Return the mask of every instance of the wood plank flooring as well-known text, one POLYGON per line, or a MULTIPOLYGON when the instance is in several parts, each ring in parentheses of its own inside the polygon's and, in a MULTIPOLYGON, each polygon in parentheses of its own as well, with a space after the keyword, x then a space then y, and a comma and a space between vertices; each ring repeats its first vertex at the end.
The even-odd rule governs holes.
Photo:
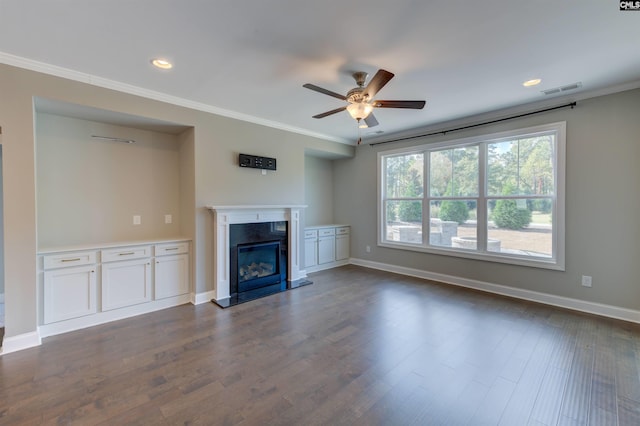
POLYGON ((640 326, 631 324, 354 266, 347 266, 310 275, 315 284, 222 310, 212 304, 186 305, 45 339, 42 346, 0 357, 0 425, 58 424, 151 425, 542 425, 640 425, 640 326))

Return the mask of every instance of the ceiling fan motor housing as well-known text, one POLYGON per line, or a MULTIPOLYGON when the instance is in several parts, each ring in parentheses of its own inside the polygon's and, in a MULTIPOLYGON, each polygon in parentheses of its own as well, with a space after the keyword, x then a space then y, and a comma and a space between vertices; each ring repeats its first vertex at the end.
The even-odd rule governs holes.
POLYGON ((352 89, 347 93, 346 100, 350 103, 359 103, 368 101, 368 96, 365 96, 363 93, 365 89, 364 84, 368 75, 368 73, 361 71, 355 71, 352 75, 356 82, 358 87, 352 89))
POLYGON ((350 103, 358 103, 367 102, 368 100, 368 96, 365 96, 363 92, 364 92, 364 88, 362 87, 357 87, 352 89, 347 93, 346 100, 350 103))

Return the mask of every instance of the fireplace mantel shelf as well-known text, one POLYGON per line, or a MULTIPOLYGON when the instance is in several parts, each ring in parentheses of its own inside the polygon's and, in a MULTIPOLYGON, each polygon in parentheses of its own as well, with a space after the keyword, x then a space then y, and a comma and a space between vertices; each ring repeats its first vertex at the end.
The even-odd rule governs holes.
POLYGON ((285 209, 289 208, 302 209, 307 207, 307 205, 232 205, 224 206, 210 205, 205 208, 216 211, 232 211, 236 210, 240 211, 245 210, 258 210, 281 209, 285 209))

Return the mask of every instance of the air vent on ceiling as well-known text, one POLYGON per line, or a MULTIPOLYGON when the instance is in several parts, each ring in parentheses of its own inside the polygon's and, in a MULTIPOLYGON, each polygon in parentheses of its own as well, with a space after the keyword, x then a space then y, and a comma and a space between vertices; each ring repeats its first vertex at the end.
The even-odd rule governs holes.
POLYGON ((571 84, 567 85, 542 91, 542 93, 546 95, 550 95, 560 93, 577 89, 583 86, 581 82, 571 84))

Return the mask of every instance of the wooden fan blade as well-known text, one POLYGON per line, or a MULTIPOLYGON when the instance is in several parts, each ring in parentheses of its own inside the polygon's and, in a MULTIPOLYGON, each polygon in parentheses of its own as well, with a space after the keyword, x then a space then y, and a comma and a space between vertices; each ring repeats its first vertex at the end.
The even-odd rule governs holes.
POLYGON ((396 100, 377 100, 373 102, 372 101, 372 105, 377 108, 394 108, 417 109, 423 109, 426 103, 425 101, 418 101, 396 100))
POLYGON ((326 117, 342 111, 346 110, 346 106, 338 108, 328 111, 314 116, 312 117, 318 119, 326 117))
POLYGON ((368 96, 368 99, 372 99, 377 93, 383 87, 394 77, 394 74, 386 70, 380 69, 371 80, 364 90, 363 95, 368 96))
POLYGON ((346 100, 346 97, 342 95, 337 93, 320 87, 312 84, 305 84, 302 86, 311 90, 331 96, 342 100, 346 100))
POLYGON ((379 124, 373 113, 370 113, 364 120, 367 125, 368 128, 376 126, 379 124))

